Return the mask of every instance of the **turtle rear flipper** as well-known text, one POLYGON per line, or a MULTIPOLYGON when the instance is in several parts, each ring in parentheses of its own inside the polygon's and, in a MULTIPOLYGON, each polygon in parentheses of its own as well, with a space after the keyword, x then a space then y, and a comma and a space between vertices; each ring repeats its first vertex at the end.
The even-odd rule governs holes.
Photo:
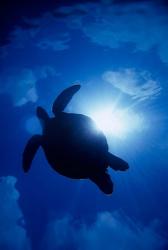
POLYGON ((24 172, 28 172, 31 166, 32 161, 38 149, 41 144, 41 139, 43 138, 39 135, 35 135, 31 137, 28 142, 24 150, 23 155, 22 161, 22 165, 24 172))
POLYGON ((113 169, 117 171, 118 170, 122 171, 126 171, 129 167, 128 163, 120 158, 110 153, 108 153, 107 158, 108 158, 107 161, 108 165, 113 169))
POLYGON ((80 85, 74 85, 66 89, 62 92, 61 93, 56 99, 53 104, 52 110, 55 115, 59 112, 62 112, 65 108, 75 93, 80 89, 80 85))
POLYGON ((111 179, 109 174, 106 172, 100 172, 102 173, 97 173, 94 175, 88 178, 90 179, 90 180, 96 184, 103 193, 108 194, 112 194, 113 190, 113 183, 111 179))

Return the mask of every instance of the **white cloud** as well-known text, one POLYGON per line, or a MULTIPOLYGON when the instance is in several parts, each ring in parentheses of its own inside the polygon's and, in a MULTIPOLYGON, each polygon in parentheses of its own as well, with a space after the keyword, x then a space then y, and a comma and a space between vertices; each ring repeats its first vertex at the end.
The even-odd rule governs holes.
POLYGON ((15 29, 12 33, 11 35, 12 39, 11 38, 11 43, 5 46, 7 52, 10 47, 18 49, 21 48, 29 47, 30 46, 34 47, 34 46, 39 48, 43 50, 48 49, 55 51, 61 51, 69 49, 69 44, 70 38, 69 34, 61 29, 60 28, 58 22, 51 14, 48 13, 37 19, 24 20, 28 23, 32 25, 32 28, 28 29, 17 27, 15 29))
POLYGON ((59 249, 57 250, 62 249, 62 247, 74 246, 70 249, 76 250, 75 249, 77 242, 76 243, 77 238, 79 235, 75 228, 72 226, 71 222, 72 222, 71 218, 67 216, 62 219, 54 220, 49 223, 47 227, 46 234, 42 242, 42 243, 41 249, 48 249, 52 250, 59 249))
POLYGON ((89 226, 85 224, 80 224, 69 217, 65 217, 65 218, 54 221, 48 224, 46 236, 44 240, 42 249, 47 249, 48 246, 50 250, 59 249, 94 250, 105 250, 103 249, 109 250, 113 249, 118 250, 147 250, 162 250, 167 242, 157 231, 158 221, 153 221, 149 226, 143 226, 136 223, 129 218, 124 216, 117 212, 113 213, 107 212, 103 212, 98 215, 95 222, 89 226))
POLYGON ((35 35, 35 45, 41 49, 44 50, 49 49, 55 51, 61 51, 69 49, 70 36, 68 32, 65 32, 65 29, 60 29, 60 24, 57 19, 55 19, 50 13, 46 14, 42 17, 35 21, 38 23, 38 31, 35 35))
POLYGON ((15 105, 22 105, 30 101, 32 102, 36 102, 38 98, 35 83, 36 85, 36 77, 31 69, 24 69, 19 72, 14 71, 12 72, 7 73, 4 77, 0 78, 1 88, 0 87, 0 92, 3 93, 4 92, 9 93, 12 95, 15 105))
POLYGON ((0 249, 7 250, 7 249, 20 250, 30 250, 30 242, 26 234, 26 232, 24 228, 20 225, 19 226, 19 221, 23 223, 23 215, 18 203, 19 194, 15 187, 16 179, 15 177, 9 176, 7 177, 0 177, 0 231, 0 249))
POLYGON ((47 78, 47 76, 51 75, 55 75, 57 74, 55 70, 52 67, 48 66, 45 66, 41 67, 37 67, 37 68, 33 70, 29 68, 25 68, 19 71, 14 69, 8 70, 8 72, 2 73, 0 77, 0 93, 9 93, 12 97, 16 106, 24 105, 28 102, 36 102, 38 99, 38 94, 36 88, 36 82, 40 79, 47 78))
POLYGON ((105 47, 114 48, 118 48, 123 43, 133 43, 137 50, 147 51, 156 46, 158 48, 158 52, 162 61, 168 63, 168 34, 167 30, 168 28, 168 18, 167 13, 162 10, 164 9, 158 8, 153 4, 151 3, 145 3, 141 2, 137 3, 127 3, 126 5, 108 4, 108 0, 106 4, 99 3, 95 4, 76 5, 72 7, 60 8, 60 13, 65 13, 67 16, 67 23, 72 29, 76 28, 82 30, 85 35, 93 42, 105 47), (72 15, 67 15, 74 12, 74 10, 85 11, 85 15, 78 16, 72 15))
POLYGON ((44 50, 47 49, 51 49, 55 51, 60 51, 65 50, 69 48, 68 41, 69 43, 69 39, 61 40, 51 40, 47 38, 43 39, 37 43, 37 46, 42 49, 44 50))
POLYGON ((124 70, 114 71, 108 71, 103 74, 103 80, 111 84, 116 88, 123 92, 123 93, 127 94, 133 98, 134 99, 139 101, 143 101, 148 99, 152 99, 156 97, 160 94, 161 90, 161 88, 158 82, 152 79, 150 74, 149 73, 145 71, 143 72, 139 72, 133 69, 122 69, 124 70))

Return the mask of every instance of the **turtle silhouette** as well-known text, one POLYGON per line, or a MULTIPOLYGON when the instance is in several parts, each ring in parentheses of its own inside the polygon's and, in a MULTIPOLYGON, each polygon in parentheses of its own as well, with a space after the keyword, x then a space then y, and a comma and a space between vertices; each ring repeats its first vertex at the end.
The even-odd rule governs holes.
POLYGON ((107 194, 111 194, 113 191, 113 183, 107 170, 110 167, 115 170, 125 171, 129 168, 128 163, 116 156, 108 152, 108 146, 106 138, 102 131, 97 129, 93 120, 89 117, 83 114, 67 113, 64 110, 74 94, 80 89, 80 85, 73 85, 63 91, 56 99, 53 104, 52 110, 55 117, 50 118, 45 110, 41 107, 37 107, 37 116, 40 120, 43 130, 42 135, 34 135, 28 141, 23 153, 23 168, 24 172, 28 172, 30 168, 33 159, 40 145, 43 149, 48 162, 55 171, 64 176, 75 179, 89 179, 97 185, 101 191, 107 194))

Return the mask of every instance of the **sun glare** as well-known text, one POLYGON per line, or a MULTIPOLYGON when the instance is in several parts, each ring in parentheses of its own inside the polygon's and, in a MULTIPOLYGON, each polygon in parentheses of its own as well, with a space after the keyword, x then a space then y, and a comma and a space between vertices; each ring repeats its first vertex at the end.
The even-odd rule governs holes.
POLYGON ((124 110, 115 109, 115 110, 104 108, 106 109, 94 111, 93 112, 89 114, 96 123, 97 127, 103 131, 106 135, 109 135, 117 137, 121 139, 125 139, 130 133, 137 132, 137 131, 142 129, 143 123, 143 117, 135 113, 131 110, 130 109, 124 110))

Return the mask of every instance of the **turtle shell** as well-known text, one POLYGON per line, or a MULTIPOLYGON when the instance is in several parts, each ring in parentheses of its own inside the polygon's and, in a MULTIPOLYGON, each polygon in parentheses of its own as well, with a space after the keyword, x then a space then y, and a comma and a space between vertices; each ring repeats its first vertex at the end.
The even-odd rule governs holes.
POLYGON ((44 127, 42 139, 42 145, 47 159, 51 166, 57 171, 61 174, 73 178, 86 178, 96 171, 105 171, 108 165, 106 161, 107 157, 108 149, 108 145, 106 139, 104 135, 101 131, 97 129, 95 124, 92 119, 84 115, 80 114, 74 114, 61 112, 54 117, 49 119, 46 123, 44 127))

